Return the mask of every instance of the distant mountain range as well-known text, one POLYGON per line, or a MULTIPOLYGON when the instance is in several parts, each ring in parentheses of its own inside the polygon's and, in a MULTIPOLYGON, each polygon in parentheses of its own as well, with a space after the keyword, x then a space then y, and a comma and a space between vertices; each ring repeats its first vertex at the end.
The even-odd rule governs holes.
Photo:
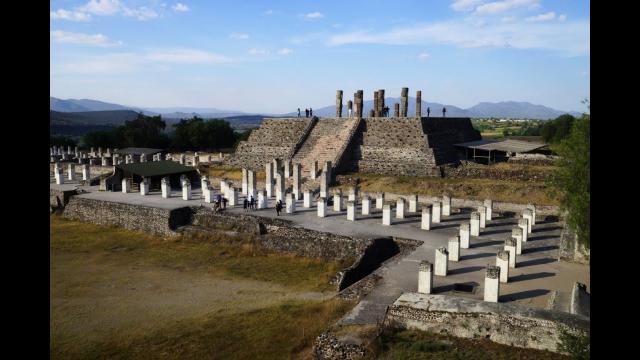
MULTIPOLYGON (((69 99, 65 100, 50 97, 50 109, 57 112, 72 113, 82 113, 86 120, 87 112, 120 111, 142 112, 146 115, 160 115, 171 123, 171 119, 190 118, 196 115, 203 118, 227 118, 230 122, 239 121, 245 126, 255 123, 259 125, 261 117, 297 116, 297 112, 279 115, 267 114, 252 114, 239 111, 225 110, 210 108, 171 107, 163 108, 140 108, 115 104, 89 99, 69 99)), ((453 105, 422 101, 422 114, 426 117, 427 108, 431 108, 431 116, 438 117, 442 115, 442 108, 446 107, 448 117, 478 117, 544 119, 553 119, 563 114, 568 113, 578 117, 582 114, 574 111, 570 112, 557 110, 541 105, 537 105, 526 102, 515 102, 511 101, 494 103, 488 102, 482 102, 467 109, 460 108, 453 105)), ((335 116, 335 105, 330 105, 313 110, 314 115, 324 117, 335 116)), ((384 104, 390 108, 390 115, 393 115, 393 104, 401 102, 399 98, 387 97, 384 104)), ((415 114, 415 98, 409 97, 408 115, 415 114)), ((363 103, 365 117, 373 106, 373 100, 368 100, 363 103)), ((108 117, 106 113, 98 116, 92 124, 104 124, 100 119, 104 116, 108 117)), ((345 101, 343 116, 347 114, 345 101)))

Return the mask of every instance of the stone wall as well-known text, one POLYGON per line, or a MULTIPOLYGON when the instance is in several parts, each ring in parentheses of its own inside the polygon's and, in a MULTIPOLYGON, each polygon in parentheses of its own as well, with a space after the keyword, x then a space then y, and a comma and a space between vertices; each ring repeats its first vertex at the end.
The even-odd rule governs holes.
POLYGON ((64 208, 69 201, 69 200, 73 195, 77 194, 77 190, 59 190, 50 188, 50 206, 54 208, 64 208))
POLYGON ((122 227, 127 229, 160 235, 178 235, 175 231, 178 227, 190 223, 192 211, 190 207, 185 207, 171 210, 158 208, 89 199, 74 196, 70 200, 63 213, 64 218, 103 225, 110 225, 122 227))
POLYGON ((576 234, 565 225, 562 231, 560 240, 559 251, 559 260, 584 264, 590 264, 590 250, 585 248, 583 245, 579 244, 576 234))
POLYGON ((538 169, 534 169, 518 166, 512 169, 498 168, 495 167, 467 161, 461 161, 459 166, 442 166, 442 175, 447 178, 477 178, 501 180, 532 181, 540 181, 547 180, 551 175, 551 168, 547 171, 541 171, 538 169))
POLYGON ((590 335, 590 321, 587 317, 563 312, 531 308, 525 306, 505 303, 490 303, 479 300, 443 295, 430 295, 415 293, 404 293, 390 306, 384 323, 403 328, 442 333, 464 338, 485 338, 495 342, 512 346, 558 352, 557 347, 562 329, 574 334, 590 335))

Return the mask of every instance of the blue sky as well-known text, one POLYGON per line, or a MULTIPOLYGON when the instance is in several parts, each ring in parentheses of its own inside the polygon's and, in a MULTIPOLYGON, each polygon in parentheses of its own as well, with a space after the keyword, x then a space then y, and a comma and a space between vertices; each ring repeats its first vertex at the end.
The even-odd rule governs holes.
POLYGON ((50 6, 50 94, 60 98, 88 98, 140 107, 204 107, 251 112, 282 113, 305 107, 317 108, 335 103, 335 90, 343 89, 348 100, 358 88, 364 90, 365 100, 372 98, 374 90, 384 88, 387 96, 399 96, 401 87, 409 87, 411 97, 420 89, 424 100, 449 104, 465 108, 483 101, 527 101, 567 111, 586 111, 581 100, 590 95, 590 41, 589 2, 577 0, 524 0, 390 1, 318 1, 306 0, 274 1, 213 1, 85 0, 81 1, 53 0, 50 6))

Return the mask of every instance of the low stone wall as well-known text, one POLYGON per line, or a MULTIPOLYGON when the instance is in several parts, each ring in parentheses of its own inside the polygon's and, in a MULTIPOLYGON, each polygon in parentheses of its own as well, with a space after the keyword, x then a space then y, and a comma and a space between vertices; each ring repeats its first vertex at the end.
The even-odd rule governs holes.
POLYGON ((495 342, 512 346, 557 352, 562 329, 574 334, 590 335, 590 319, 584 316, 549 310, 538 309, 507 303, 491 303, 478 300, 442 295, 430 295, 415 293, 404 293, 390 306, 385 319, 385 324, 405 328, 447 334, 464 338, 485 338, 495 342))
POLYGON ((338 340, 338 338, 331 331, 326 331, 317 337, 312 351, 314 359, 321 360, 344 360, 361 359, 365 357, 366 351, 363 346, 355 344, 347 344, 338 340))
POLYGON ((570 313, 582 315, 590 318, 590 293, 587 292, 586 285, 575 281, 573 288, 571 296, 570 309, 570 313))
POLYGON ((459 166, 442 166, 442 173, 445 178, 475 178, 486 179, 505 180, 526 181, 530 181, 530 182, 547 180, 551 175, 551 171, 542 172, 539 170, 528 169, 525 167, 517 167, 513 169, 498 168, 491 166, 470 162, 462 161, 459 166))
POLYGON ((590 250, 587 250, 583 245, 579 244, 575 233, 572 231, 565 225, 561 233, 559 249, 559 260, 584 264, 590 264, 590 250))
POLYGON ((178 235, 175 231, 179 226, 185 225, 191 222, 192 209, 188 207, 173 209, 165 209, 97 200, 93 199, 88 199, 75 196, 70 199, 63 213, 64 218, 103 225, 110 225, 119 226, 131 230, 140 231, 153 234, 163 235, 178 235))
POLYGON ((77 190, 59 190, 50 188, 50 206, 54 208, 64 208, 69 201, 72 196, 77 194, 77 190))

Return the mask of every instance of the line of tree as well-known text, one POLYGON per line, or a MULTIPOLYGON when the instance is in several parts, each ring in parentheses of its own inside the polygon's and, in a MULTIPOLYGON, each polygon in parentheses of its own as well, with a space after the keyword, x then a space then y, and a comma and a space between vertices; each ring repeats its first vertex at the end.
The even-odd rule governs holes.
POLYGON ((569 114, 564 114, 553 120, 545 123, 542 127, 540 134, 546 143, 554 144, 558 144, 563 140, 568 137, 572 130, 574 122, 577 121, 575 117, 569 114))

